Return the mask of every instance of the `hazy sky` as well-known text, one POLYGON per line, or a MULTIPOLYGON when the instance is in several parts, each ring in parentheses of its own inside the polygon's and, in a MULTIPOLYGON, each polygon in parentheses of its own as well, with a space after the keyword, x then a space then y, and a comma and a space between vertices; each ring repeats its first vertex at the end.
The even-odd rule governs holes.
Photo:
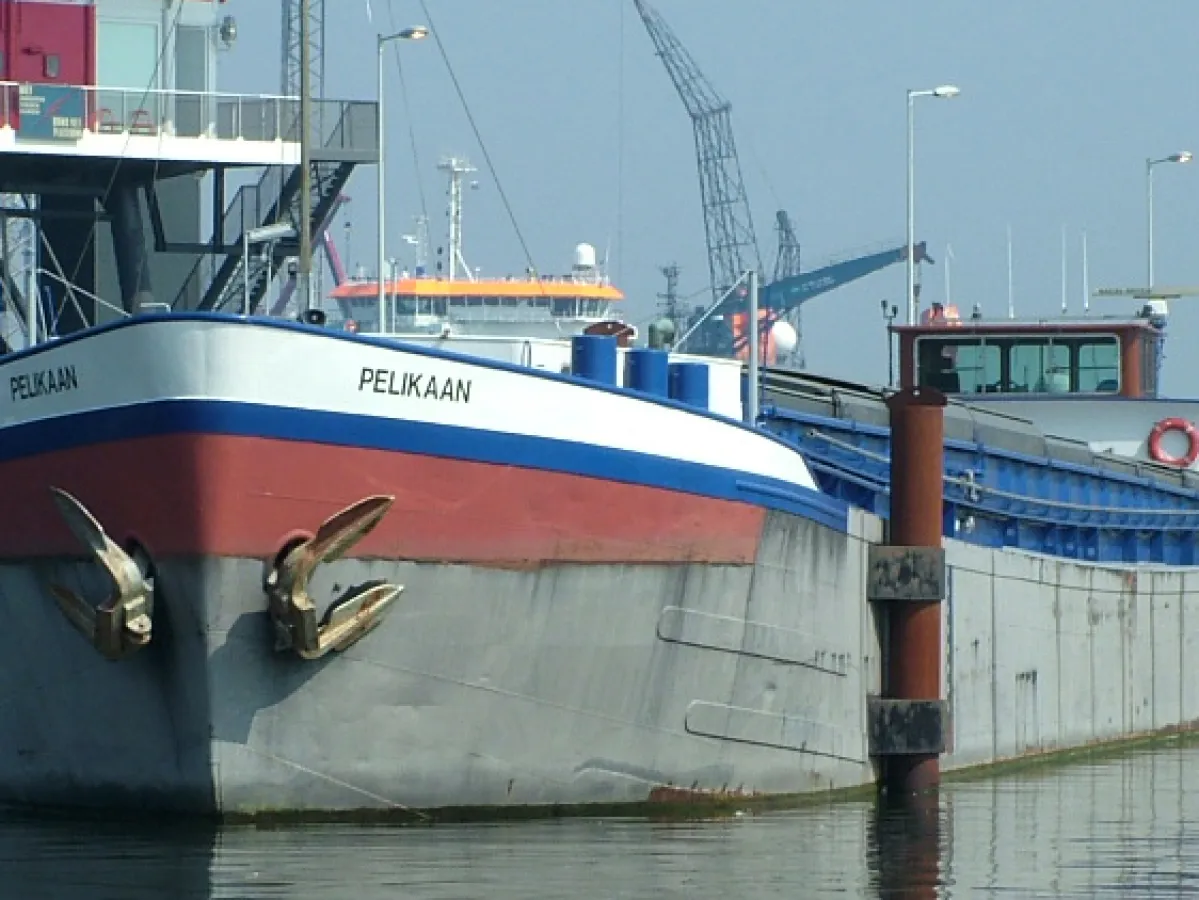
MULTIPOLYGON (((799 233, 805 270, 831 255, 887 242, 900 247, 905 230, 906 90, 951 82, 963 90, 958 99, 916 101, 916 231, 938 263, 924 268, 925 300, 944 297, 945 247, 952 244, 952 300, 966 311, 977 301, 990 316, 1007 314, 1007 226, 1012 226, 1017 313, 1053 315, 1061 302, 1061 229, 1068 228, 1069 307, 1081 314, 1081 230, 1088 230, 1091 287, 1142 285, 1146 276, 1145 159, 1198 147, 1199 7, 1193 0, 1007 0, 991 3, 932 0, 803 3, 778 0, 652 0, 714 85, 733 105, 733 124, 764 263, 774 266, 774 210, 787 208, 799 233)), ((535 264, 543 271, 566 271, 579 240, 610 249, 610 273, 629 297, 627 319, 645 321, 665 283, 657 267, 673 261, 681 266, 681 291, 707 298, 708 268, 691 124, 630 0, 428 0, 431 23, 419 0, 373 0, 375 24, 367 20, 367 0, 326 0, 331 13, 327 50, 328 96, 374 99, 374 34, 411 24, 435 25, 451 68, 434 42, 392 45, 402 51, 410 105, 405 111, 393 56, 387 69, 389 255, 409 252, 399 238, 420 210, 421 180, 435 245, 445 242, 445 181, 434 165, 443 153, 465 156, 478 167, 479 190, 467 194, 464 231, 466 259, 486 273, 520 272, 527 262, 502 200, 502 186, 535 264), (493 176, 452 84, 453 69, 495 168, 493 176), (414 129, 419 169, 415 168, 408 128, 414 129)), ((904 268, 898 265, 813 300, 803 308, 808 368, 842 377, 881 381, 887 373, 879 300, 904 304, 904 268)), ((1156 169, 1156 267, 1158 284, 1199 284, 1199 162, 1156 169)), ((280 4, 253 0, 229 0, 239 23, 239 44, 222 58, 222 90, 275 93, 280 90, 280 4)), ((1190 394, 1199 366, 1183 348, 1199 334, 1199 297, 1174 304, 1165 390, 1190 394)), ((374 270, 374 169, 363 167, 349 185, 353 261, 374 270)), ((1092 312, 1123 312, 1133 302, 1098 300, 1092 312)), ((344 216, 335 233, 344 255, 344 216)))

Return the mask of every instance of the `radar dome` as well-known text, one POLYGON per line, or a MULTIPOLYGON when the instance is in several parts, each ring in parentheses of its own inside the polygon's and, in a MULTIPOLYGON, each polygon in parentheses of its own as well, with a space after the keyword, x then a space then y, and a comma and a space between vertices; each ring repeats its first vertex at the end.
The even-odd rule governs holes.
POLYGON ((798 335, 795 328, 789 323, 784 321, 779 321, 771 327, 771 337, 775 345, 776 351, 781 355, 787 355, 793 352, 798 344, 798 335))
POLYGON ((577 269, 592 269, 596 268, 596 250, 593 245, 586 243, 579 243, 576 247, 574 253, 574 267, 577 269))

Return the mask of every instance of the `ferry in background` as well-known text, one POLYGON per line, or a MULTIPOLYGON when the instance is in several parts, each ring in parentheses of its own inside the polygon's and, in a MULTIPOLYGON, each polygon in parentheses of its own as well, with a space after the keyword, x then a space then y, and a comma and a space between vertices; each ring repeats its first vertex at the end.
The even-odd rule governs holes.
POLYGON ((413 240, 417 245, 418 262, 413 273, 402 270, 385 284, 384 321, 380 322, 379 281, 356 279, 339 284, 328 294, 340 311, 343 327, 360 333, 387 334, 397 338, 449 337, 454 335, 495 336, 541 339, 567 339, 593 326, 618 320, 623 293, 610 282, 591 243, 577 244, 572 268, 565 274, 539 274, 530 265, 522 274, 484 278, 466 262, 463 245, 462 177, 475 169, 459 157, 444 159, 438 168, 449 173, 448 251, 433 276, 425 270, 426 246, 423 226, 413 240))
POLYGON ((377 281, 352 281, 333 288, 329 296, 342 308, 345 323, 362 333, 387 333, 397 336, 410 337, 451 334, 472 335, 502 335, 524 338, 567 339, 593 325, 618 318, 617 304, 625 298, 622 292, 607 281, 597 266, 595 247, 584 243, 576 246, 574 266, 569 274, 538 276, 529 274, 499 278, 462 277, 439 278, 404 273, 386 284, 386 323, 379 324, 377 281))

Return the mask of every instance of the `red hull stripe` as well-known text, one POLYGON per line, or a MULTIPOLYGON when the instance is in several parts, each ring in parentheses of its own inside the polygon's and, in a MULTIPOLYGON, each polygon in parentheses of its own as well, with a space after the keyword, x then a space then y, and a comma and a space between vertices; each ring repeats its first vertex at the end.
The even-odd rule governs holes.
MULTIPOLYGON (((710 499, 747 503, 808 518, 841 532, 847 531, 847 506, 843 501, 804 487, 750 473, 618 449, 559 440, 433 424, 320 411, 222 401, 171 400, 95 411, 13 426, 0 431, 0 462, 36 456, 57 450, 79 448, 110 441, 175 434, 240 436, 435 457, 451 461, 509 466, 689 494, 710 499)), ((315 470, 307 476, 320 481, 329 475, 329 470, 315 470)), ((336 452, 327 459, 330 468, 343 468, 336 452)))
POLYGON ((752 563, 767 513, 761 506, 567 474, 417 454, 238 436, 178 434, 102 443, 0 463, 0 496, 4 496, 6 515, 0 518, 0 558, 79 554, 81 549, 58 516, 46 485, 63 486, 86 504, 118 542, 136 538, 155 555, 198 554, 268 559, 276 553, 288 535, 312 530, 337 510, 368 494, 395 494, 396 502, 377 528, 352 550, 350 556, 501 565, 533 565, 543 563, 752 563))

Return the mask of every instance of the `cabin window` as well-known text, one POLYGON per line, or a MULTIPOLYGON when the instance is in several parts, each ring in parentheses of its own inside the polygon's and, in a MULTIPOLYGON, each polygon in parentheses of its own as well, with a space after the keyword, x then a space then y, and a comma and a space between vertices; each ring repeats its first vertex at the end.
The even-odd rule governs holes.
MULTIPOLYGON (((115 20, 101 20, 98 25, 99 37, 98 69, 97 82, 103 88, 122 88, 143 92, 148 88, 158 88, 161 71, 159 60, 161 50, 158 25, 151 23, 115 20)), ((112 101, 106 103, 116 115, 132 111, 140 103, 154 103, 153 98, 145 98, 142 93, 134 94, 118 92, 112 101)))
POLYGON ((946 393, 1117 393, 1120 388, 1120 355, 1118 338, 1114 335, 1086 336, 1056 335, 1048 339, 1021 335, 989 335, 982 337, 921 337, 916 340, 917 384, 936 388, 946 393))
POLYGON ((447 315, 447 304, 444 299, 425 296, 414 297, 413 313, 417 315, 426 316, 447 315))
POLYGON ((1120 357, 1118 340, 1114 337, 1082 341, 1078 342, 1078 380, 1076 391, 1090 393, 1118 392, 1120 385, 1120 357))
POLYGON ((933 387, 945 393, 974 393, 986 390, 988 385, 999 380, 1001 366, 1000 347, 977 339, 956 339, 922 338, 917 341, 919 372, 918 383, 923 386, 933 387))
POLYGON ((1070 393, 1070 349, 1066 345, 1042 340, 1022 340, 1011 343, 1009 350, 1009 385, 1007 389, 1013 392, 1059 393, 1070 393))

